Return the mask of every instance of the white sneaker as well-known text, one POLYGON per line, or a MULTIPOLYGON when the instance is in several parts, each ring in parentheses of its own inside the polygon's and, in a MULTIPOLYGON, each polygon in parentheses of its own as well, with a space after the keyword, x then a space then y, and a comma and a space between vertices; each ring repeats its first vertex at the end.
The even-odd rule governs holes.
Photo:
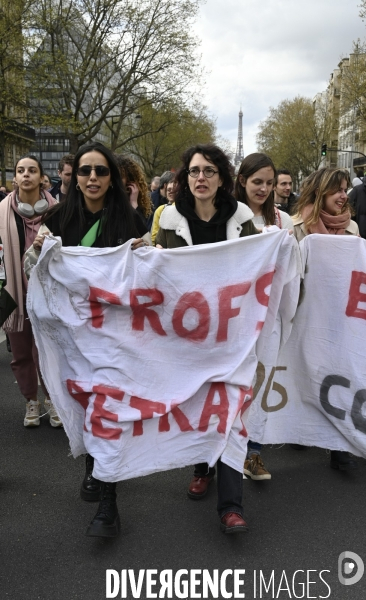
POLYGON ((40 404, 38 401, 30 400, 26 402, 26 414, 24 420, 24 427, 34 427, 40 425, 40 404))
POLYGON ((49 414, 49 418, 51 426, 56 428, 58 427, 62 427, 63 425, 61 420, 57 413, 57 412, 51 400, 46 398, 44 402, 45 408, 46 409, 48 414, 49 414))

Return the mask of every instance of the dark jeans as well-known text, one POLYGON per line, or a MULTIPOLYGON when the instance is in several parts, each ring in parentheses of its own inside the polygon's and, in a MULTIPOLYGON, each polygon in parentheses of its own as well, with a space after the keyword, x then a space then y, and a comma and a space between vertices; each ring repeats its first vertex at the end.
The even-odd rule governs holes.
MULTIPOLYGON (((219 460, 217 463, 217 481, 218 499, 217 508, 220 519, 226 514, 230 512, 234 512, 243 516, 242 497, 243 474, 239 472, 219 460)), ((209 468, 208 463, 201 463, 195 465, 194 475, 198 477, 200 476, 215 475, 215 468, 209 468)))
POLYGON ((254 452, 260 454, 261 448, 262 448, 262 444, 250 440, 248 441, 247 450, 247 454, 249 455, 254 452))

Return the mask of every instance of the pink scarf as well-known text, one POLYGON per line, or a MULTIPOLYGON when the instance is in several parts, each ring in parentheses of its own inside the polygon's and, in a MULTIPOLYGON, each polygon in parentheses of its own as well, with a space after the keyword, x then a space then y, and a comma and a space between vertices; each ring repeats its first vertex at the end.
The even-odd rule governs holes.
MULTIPOLYGON (((23 330, 24 318, 24 307, 27 284, 23 269, 23 261, 18 260, 21 254, 20 249, 18 232, 15 218, 14 211, 18 213, 15 190, 0 203, 0 235, 4 248, 4 259, 7 282, 6 289, 18 305, 17 309, 12 313, 3 326, 4 331, 17 332, 23 330)), ((31 246, 36 236, 40 226, 41 215, 32 220, 22 217, 24 226, 26 249, 31 246)), ((56 204, 55 199, 46 191, 44 195, 50 206, 56 204)))
MULTIPOLYGON (((346 230, 350 223, 351 219, 351 215, 349 211, 347 211, 338 215, 331 215, 323 210, 321 209, 318 222, 307 227, 309 233, 328 234, 333 234, 344 235, 346 230)), ((306 220, 313 210, 313 204, 308 204, 301 213, 302 219, 306 220)))

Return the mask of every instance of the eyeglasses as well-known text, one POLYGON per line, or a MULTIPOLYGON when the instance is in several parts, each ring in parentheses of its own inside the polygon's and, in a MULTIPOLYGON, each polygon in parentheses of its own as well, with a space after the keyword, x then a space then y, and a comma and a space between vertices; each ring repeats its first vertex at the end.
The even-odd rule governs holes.
POLYGON ((77 175, 83 177, 90 176, 92 171, 94 170, 97 177, 105 177, 109 175, 110 171, 109 167, 102 165, 98 165, 94 167, 93 167, 89 165, 84 165, 77 168, 77 175))
POLYGON ((193 178, 198 178, 201 172, 203 173, 203 174, 206 178, 210 178, 214 176, 214 174, 218 173, 218 171, 215 171, 213 168, 209 167, 205 167, 204 169, 200 169, 197 167, 193 167, 187 170, 187 171, 189 175, 193 178))

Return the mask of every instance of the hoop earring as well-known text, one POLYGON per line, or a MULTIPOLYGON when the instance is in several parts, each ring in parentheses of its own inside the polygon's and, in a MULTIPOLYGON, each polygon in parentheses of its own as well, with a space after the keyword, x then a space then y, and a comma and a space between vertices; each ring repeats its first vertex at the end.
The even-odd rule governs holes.
POLYGON ((80 187, 78 183, 76 185, 76 190, 80 191, 80 187))

